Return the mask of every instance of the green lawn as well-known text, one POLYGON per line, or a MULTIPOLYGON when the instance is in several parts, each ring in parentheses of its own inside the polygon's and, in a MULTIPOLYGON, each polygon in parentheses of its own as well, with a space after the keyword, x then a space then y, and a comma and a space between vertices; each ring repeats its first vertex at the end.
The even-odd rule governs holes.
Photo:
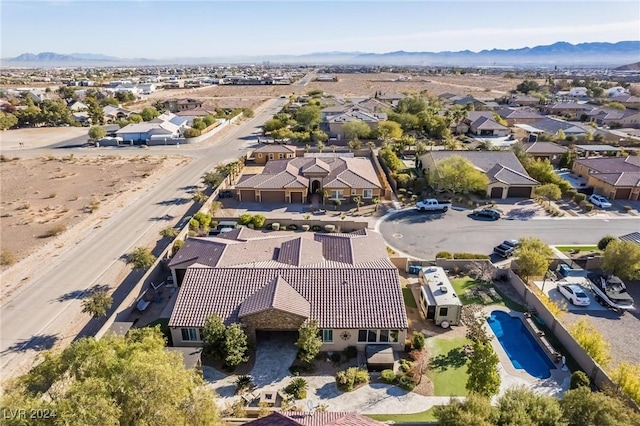
POLYGON ((466 396, 467 392, 466 388, 467 374, 466 358, 462 352, 463 346, 470 343, 470 340, 464 337, 458 338, 437 337, 427 339, 432 357, 429 367, 429 375, 434 385, 434 392, 435 396, 466 396))
POLYGON ((433 408, 422 412, 410 414, 402 414, 388 415, 384 414, 376 415, 366 415, 375 420, 383 422, 388 421, 393 421, 394 423, 413 422, 434 422, 438 420, 433 416, 433 408))
POLYGON ((417 305, 411 289, 403 285, 402 290, 403 297, 406 307, 411 308, 417 308, 417 305))
POLYGON ((578 252, 599 251, 598 246, 596 245, 589 245, 587 246, 555 246, 556 249, 564 253, 573 252, 580 251, 578 252))
POLYGON ((503 297, 501 301, 494 301, 491 303, 484 303, 482 299, 478 298, 470 298, 465 296, 465 292, 476 285, 476 280, 469 277, 464 277, 460 278, 454 279, 451 282, 454 289, 460 300, 464 304, 478 304, 483 305, 490 304, 494 305, 505 306, 515 311, 524 312, 524 307, 518 303, 506 297, 499 289, 492 285, 488 285, 488 289, 492 287, 503 297))

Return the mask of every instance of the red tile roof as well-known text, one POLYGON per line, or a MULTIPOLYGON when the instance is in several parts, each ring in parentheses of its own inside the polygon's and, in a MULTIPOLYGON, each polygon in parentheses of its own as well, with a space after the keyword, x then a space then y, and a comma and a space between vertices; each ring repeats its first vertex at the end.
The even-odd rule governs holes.
POLYGON ((310 303, 305 299, 280 276, 276 276, 269 284, 263 287, 250 296, 241 304, 238 315, 239 318, 273 309, 291 313, 300 316, 304 318, 308 318, 310 314, 310 303))

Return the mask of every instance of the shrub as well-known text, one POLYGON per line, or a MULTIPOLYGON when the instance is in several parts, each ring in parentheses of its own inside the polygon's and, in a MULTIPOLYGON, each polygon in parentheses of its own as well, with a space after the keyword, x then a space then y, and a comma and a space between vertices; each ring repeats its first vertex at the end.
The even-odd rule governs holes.
POLYGON ((436 254, 436 259, 453 259, 453 255, 449 252, 445 251, 441 251, 436 254))
POLYGON ((275 231, 278 231, 280 228, 280 224, 278 223, 272 223, 271 225, 271 229, 275 231))
POLYGON ((324 226, 325 231, 330 233, 335 231, 335 226, 336 225, 328 224, 324 226))
POLYGON ((318 232, 322 230, 321 226, 317 225, 313 225, 311 229, 312 229, 313 232, 318 232))
POLYGON ((12 265, 16 262, 15 256, 12 252, 6 249, 3 249, 0 253, 0 265, 3 266, 8 266, 12 265))
POLYGON ((571 375, 570 389, 575 389, 579 387, 590 387, 590 380, 586 373, 583 372, 578 370, 571 375))
POLYGON ((573 198, 574 202, 575 202, 578 204, 582 203, 581 202, 586 200, 586 195, 582 193, 577 193, 573 198))
POLYGON ((404 389, 410 391, 414 389, 416 385, 415 381, 411 378, 409 376, 405 375, 398 378, 398 386, 399 386, 404 389))
POLYGON ((58 224, 48 229, 42 236, 43 238, 47 238, 57 236, 61 234, 65 231, 66 231, 66 226, 62 224, 58 224))
POLYGON ((305 374, 309 374, 315 372, 315 367, 313 363, 305 362, 300 360, 296 358, 296 359, 293 363, 289 368, 290 373, 294 375, 305 374))
POLYGON ((280 231, 286 231, 288 230, 287 225, 281 225, 279 228, 280 231))
POLYGON ((576 189, 575 189, 572 188, 564 192, 565 197, 569 199, 574 199, 574 198, 578 193, 576 189))
POLYGON ((175 256, 175 255, 184 244, 186 242, 183 240, 178 240, 174 242, 172 249, 172 257, 175 256))
POLYGON ((485 254, 467 253, 462 252, 464 253, 454 253, 453 255, 453 259, 490 259, 490 256, 485 254))
POLYGON ((245 214, 247 213, 240 215, 238 219, 238 223, 241 225, 245 225, 245 226, 252 222, 253 216, 250 214, 245 214))
POLYGON ((303 226, 302 224, 302 230, 306 232, 309 231, 310 227, 308 224, 304 224, 303 226))
POLYGON ((339 364, 342 358, 340 353, 338 352, 332 352, 330 356, 331 361, 335 364, 339 364))
POLYGON ((201 135, 201 131, 197 129, 189 128, 183 132, 183 136, 186 138, 192 138, 197 137, 201 135))
POLYGON ((255 229, 259 229, 263 227, 266 220, 266 219, 265 215, 257 214, 252 217, 251 221, 250 221, 254 228, 255 229))
POLYGON ((624 211, 627 212, 631 211, 633 208, 632 206, 626 205, 624 206, 623 207, 624 211))
POLYGON ((400 367, 401 371, 405 373, 409 371, 413 368, 414 364, 410 361, 406 359, 401 359, 399 365, 400 363, 400 367))
POLYGON ((425 338, 424 334, 420 333, 414 333, 412 337, 412 347, 420 351, 424 349, 425 343, 425 338))
POLYGON ((241 375, 235 380, 234 384, 236 385, 236 389, 235 394, 237 395, 247 390, 249 390, 255 386, 253 382, 252 377, 249 375, 241 375))
POLYGON ((392 369, 386 369, 381 372, 381 378, 385 383, 389 383, 390 384, 394 382, 396 377, 392 369))
POLYGON ((618 239, 614 236, 610 235, 606 235, 600 239, 597 245, 599 250, 604 251, 611 241, 617 240, 618 239))
POLYGON ((592 211, 594 207, 594 205, 590 203, 586 203, 584 206, 584 209, 588 212, 592 211))
POLYGON ((306 398, 307 394, 308 384, 304 378, 300 377, 295 377, 285 388, 285 392, 291 395, 296 399, 302 399, 306 398))
POLYGON ((336 383, 338 388, 343 391, 349 391, 353 390, 355 386, 369 382, 369 374, 367 370, 362 369, 355 367, 351 367, 346 370, 338 372, 336 375, 336 383))
POLYGON ((294 231, 298 230, 297 229, 297 225, 293 224, 292 224, 288 226, 288 229, 294 231))
POLYGON ((353 359, 357 357, 357 348, 354 346, 347 346, 344 350, 343 352, 345 356, 348 360, 353 359))

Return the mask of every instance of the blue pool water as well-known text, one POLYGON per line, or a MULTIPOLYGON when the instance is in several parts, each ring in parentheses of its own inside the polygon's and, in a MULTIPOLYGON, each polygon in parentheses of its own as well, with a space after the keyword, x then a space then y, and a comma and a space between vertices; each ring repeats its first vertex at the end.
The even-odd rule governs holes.
POLYGON ((512 363, 516 369, 523 369, 529 374, 537 378, 544 379, 550 377, 554 365, 521 320, 501 311, 493 311, 487 321, 512 363))

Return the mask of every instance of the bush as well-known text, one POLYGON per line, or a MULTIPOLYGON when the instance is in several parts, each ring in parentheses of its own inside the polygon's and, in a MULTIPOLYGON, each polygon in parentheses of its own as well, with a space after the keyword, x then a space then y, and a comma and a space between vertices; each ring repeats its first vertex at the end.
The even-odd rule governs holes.
POLYGON ((354 346, 347 346, 343 351, 344 354, 347 360, 354 359, 357 357, 357 348, 354 346))
POLYGON ((306 232, 309 231, 310 227, 308 224, 304 224, 303 226, 302 224, 302 230, 306 232))
POLYGON ((412 337, 412 347, 417 350, 421 351, 424 349, 425 343, 425 337, 423 333, 414 333, 412 337))
POLYGON ((632 206, 626 205, 624 206, 623 207, 624 211, 627 212, 631 211, 633 208, 632 206))
POLYGON ((288 228, 289 230, 296 231, 297 229, 297 225, 293 224, 291 225, 289 225, 288 228))
POLYGON ((263 227, 266 220, 266 216, 259 214, 253 216, 250 222, 253 225, 254 229, 259 229, 263 227))
POLYGON ((58 224, 48 229, 42 236, 42 238, 47 238, 57 236, 61 234, 66 231, 66 226, 62 224, 58 224))
POLYGON ((336 382, 338 389, 347 392, 353 390, 355 386, 357 386, 361 384, 368 383, 370 379, 368 371, 366 370, 355 367, 351 367, 343 371, 339 371, 336 375, 336 382))
POLYGON ((289 368, 290 373, 294 375, 305 374, 309 374, 315 372, 315 367, 313 363, 305 362, 300 360, 296 358, 296 359, 293 363, 289 368))
POLYGON ((254 384, 251 376, 249 375, 241 375, 235 380, 234 384, 236 385, 236 389, 235 394, 237 395, 243 393, 244 391, 252 389, 255 385, 254 384))
POLYGON ((312 229, 313 232, 318 232, 322 230, 321 226, 317 225, 313 225, 311 229, 312 229))
POLYGON ((271 225, 271 229, 275 231, 278 231, 280 228, 280 224, 278 223, 272 223, 271 225))
POLYGON ((189 128, 183 132, 183 136, 186 138, 192 138, 197 137, 201 135, 201 131, 197 129, 189 128))
POLYGON ((300 377, 295 377, 285 388, 285 392, 291 395, 296 399, 302 399, 306 398, 308 386, 307 382, 304 378, 300 377))
POLYGON ((410 391, 414 389, 416 385, 415 381, 411 378, 409 376, 405 375, 398 378, 398 386, 399 386, 404 389, 410 391))
POLYGON ((565 197, 569 199, 574 199, 574 198, 578 193, 576 189, 575 189, 572 188, 564 192, 565 197))
POLYGON ((584 207, 584 209, 588 212, 592 211, 594 209, 594 205, 590 203, 586 203, 583 207, 584 207))
POLYGON ((579 387, 590 387, 590 380, 586 373, 582 371, 575 371, 571 376, 570 389, 575 389, 579 387))
POLYGON ((394 382, 396 377, 392 369, 386 369, 388 370, 383 370, 381 373, 381 379, 386 383, 390 384, 394 382))
POLYGON ((238 219, 238 223, 241 225, 245 225, 245 226, 252 222, 253 218, 254 217, 250 214, 241 214, 238 219))
POLYGON ((330 356, 331 361, 335 364, 339 364, 341 361, 341 354, 338 352, 332 352, 330 356))
POLYGON ((172 257, 175 256, 175 255, 184 244, 186 242, 183 240, 176 240, 173 245, 172 250, 172 257))
POLYGON ((0 252, 0 265, 3 266, 9 266, 14 264, 16 260, 14 254, 10 250, 4 249, 0 252))
POLYGON ((585 194, 581 193, 577 193, 573 198, 574 202, 578 204, 579 204, 583 201, 585 201, 587 197, 585 194))
POLYGON ((445 251, 440 251, 442 252, 438 252, 435 257, 437 259, 453 259, 453 255, 449 252, 445 251))
POLYGON ((400 362, 399 361, 401 371, 405 373, 409 371, 413 368, 414 364, 410 361, 406 359, 401 359, 400 362))
POLYGON ((610 235, 606 235, 600 239, 597 245, 599 250, 604 251, 611 241, 617 240, 618 239, 614 236, 610 235))
POLYGON ((464 253, 454 253, 453 255, 453 259, 490 259, 490 256, 485 254, 467 253, 462 252, 464 253))
POLYGON ((325 231, 329 233, 334 232, 335 230, 335 225, 329 224, 328 224, 324 226, 325 231))

